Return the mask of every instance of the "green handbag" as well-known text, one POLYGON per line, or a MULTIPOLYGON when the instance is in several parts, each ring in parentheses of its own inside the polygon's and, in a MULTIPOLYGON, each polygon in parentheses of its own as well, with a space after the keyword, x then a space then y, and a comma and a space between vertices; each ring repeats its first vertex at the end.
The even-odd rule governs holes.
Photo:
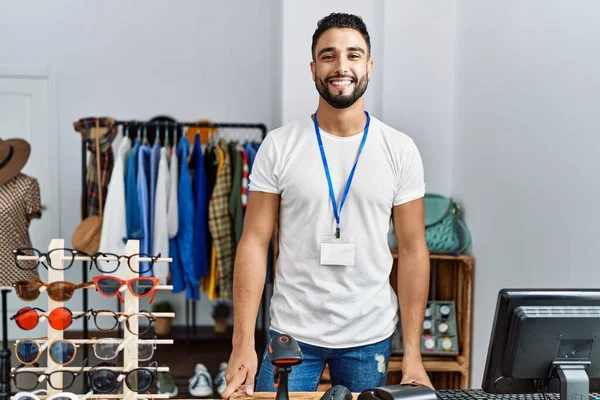
POLYGON ((425 206, 425 229, 427 246, 430 252, 435 253, 463 253, 468 250, 471 244, 471 235, 467 227, 460 218, 458 205, 450 198, 438 194, 426 193, 424 198, 425 206))

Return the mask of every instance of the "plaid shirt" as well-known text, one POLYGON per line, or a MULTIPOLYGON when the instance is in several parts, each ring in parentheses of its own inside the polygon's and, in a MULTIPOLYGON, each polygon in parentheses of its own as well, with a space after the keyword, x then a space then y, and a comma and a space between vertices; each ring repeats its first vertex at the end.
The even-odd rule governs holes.
MULTIPOLYGON (((99 215, 99 186, 96 159, 96 143, 95 136, 92 136, 92 130, 96 130, 96 118, 85 118, 73 123, 75 131, 80 133, 83 140, 87 142, 88 149, 92 154, 88 163, 86 180, 87 192, 87 216, 99 215)), ((100 135, 100 139, 99 143, 100 153, 100 167, 103 203, 103 209, 106 201, 107 193, 107 188, 111 178, 114 161, 114 157, 111 145, 117 133, 117 129, 114 124, 115 120, 108 117, 99 117, 100 135)))
POLYGON ((232 299, 233 259, 234 250, 233 245, 232 220, 229 211, 229 200, 231 192, 232 179, 231 166, 227 144, 225 141, 220 141, 218 150, 219 157, 223 157, 223 164, 219 171, 216 182, 209 205, 209 226, 216 251, 216 259, 218 279, 218 297, 224 299, 232 299))

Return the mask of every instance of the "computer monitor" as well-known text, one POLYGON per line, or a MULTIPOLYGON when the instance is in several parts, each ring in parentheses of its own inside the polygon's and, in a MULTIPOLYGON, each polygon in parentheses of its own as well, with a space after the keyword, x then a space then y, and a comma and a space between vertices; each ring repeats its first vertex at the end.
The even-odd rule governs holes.
POLYGON ((482 385, 484 391, 492 393, 533 393, 538 392, 559 393, 562 400, 588 400, 588 392, 600 392, 600 289, 504 289, 499 291, 482 385))

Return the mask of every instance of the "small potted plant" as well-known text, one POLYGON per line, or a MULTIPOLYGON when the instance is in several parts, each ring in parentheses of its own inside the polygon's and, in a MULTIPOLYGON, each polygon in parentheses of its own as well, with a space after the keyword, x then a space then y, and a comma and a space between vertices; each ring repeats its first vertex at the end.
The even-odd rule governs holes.
POLYGON ((226 333, 228 326, 228 320, 230 313, 231 309, 229 304, 223 301, 217 301, 213 307, 212 316, 215 321, 215 325, 214 329, 216 333, 226 333))
MULTIPOLYGON (((154 331, 157 336, 167 336, 171 330, 172 318, 168 317, 156 317, 154 324, 154 331)), ((154 313, 173 313, 174 309, 172 305, 167 301, 160 301, 153 304, 151 311, 154 313)))

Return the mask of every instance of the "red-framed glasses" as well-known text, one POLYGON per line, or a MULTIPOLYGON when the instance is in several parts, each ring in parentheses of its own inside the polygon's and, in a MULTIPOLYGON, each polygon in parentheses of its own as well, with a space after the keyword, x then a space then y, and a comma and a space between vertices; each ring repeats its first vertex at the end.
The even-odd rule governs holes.
POLYGON ((148 304, 152 303, 158 291, 157 287, 160 281, 159 278, 153 277, 138 277, 127 280, 124 280, 114 276, 95 276, 92 280, 98 292, 106 297, 111 297, 118 296, 119 300, 124 303, 124 299, 121 288, 125 286, 127 287, 131 294, 139 298, 144 298, 152 295, 148 304))
POLYGON ((37 307, 23 307, 13 316, 10 319, 15 321, 18 327, 24 330, 30 330, 35 328, 38 324, 40 320, 40 316, 46 317, 51 327, 56 330, 65 330, 71 325, 74 319, 82 318, 80 316, 74 317, 72 313, 68 308, 62 307, 55 308, 49 313, 37 307))

